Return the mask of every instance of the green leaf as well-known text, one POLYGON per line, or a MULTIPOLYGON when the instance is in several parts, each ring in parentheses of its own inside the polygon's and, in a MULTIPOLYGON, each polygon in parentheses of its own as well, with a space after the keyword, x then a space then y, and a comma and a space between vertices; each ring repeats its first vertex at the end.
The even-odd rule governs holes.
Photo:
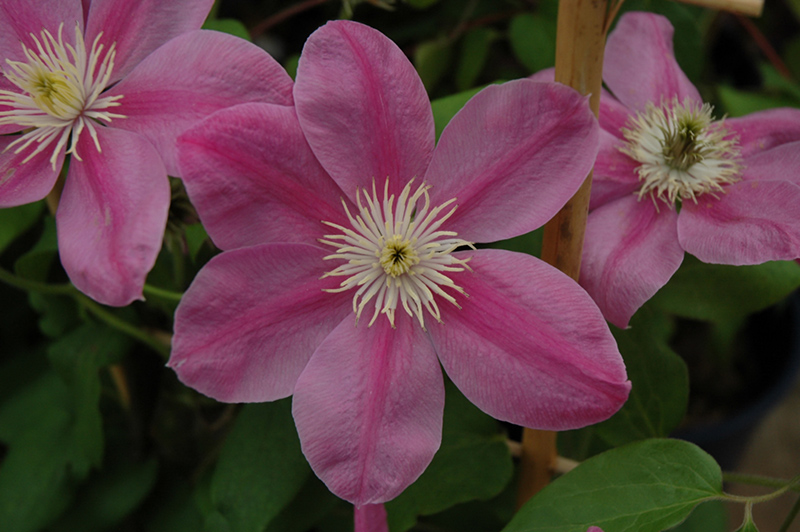
POLYGON ((718 93, 721 101, 728 115, 734 117, 738 117, 764 110, 780 107, 793 106, 798 106, 797 101, 789 97, 772 95, 762 93, 742 91, 723 84, 718 86, 718 93))
POLYGON ((713 458, 693 444, 678 440, 651 439, 616 448, 589 459, 567 474, 557 479, 524 505, 503 532, 585 532, 589 526, 596 525, 607 531, 628 530, 640 532, 658 532, 681 523, 698 504, 722 496, 722 473, 713 458))
MULTIPOLYGON (((88 472, 90 467, 100 465, 103 456, 104 440, 102 426, 102 418, 99 405, 101 388, 99 370, 108 365, 122 359, 131 345, 129 338, 114 330, 94 324, 86 324, 50 346, 48 356, 54 368, 67 385, 69 393, 66 405, 72 415, 72 442, 70 460, 77 475, 83 478, 88 472)), ((69 445, 64 444, 66 449, 70 449, 69 445)))
POLYGON ((736 530, 736 532, 759 532, 759 531, 753 520, 751 515, 746 515, 745 520, 741 527, 736 530))
POLYGON ((310 473, 310 469, 302 453, 291 413, 291 402, 287 399, 278 402, 246 405, 241 410, 231 432, 227 438, 211 480, 210 493, 212 505, 216 512, 206 518, 206 530, 222 528, 221 518, 226 522, 232 532, 260 532, 292 501, 310 473))
POLYGON ((82 532, 100 532, 113 529, 140 504, 149 493, 155 482, 158 470, 158 461, 153 458, 140 463, 128 460, 108 465, 81 488, 77 495, 76 503, 49 529, 53 532, 72 532, 78 530, 82 532))
POLYGON ((447 71, 451 64, 453 49, 452 42, 448 39, 443 37, 420 43, 415 50, 413 58, 414 65, 428 93, 432 93, 447 71))
POLYGON ((20 235, 34 224, 43 210, 44 202, 41 201, 11 208, 0 209, 0 252, 4 251, 6 247, 20 235))
POLYGON ((197 506, 188 482, 181 479, 159 483, 152 496, 148 498, 148 505, 143 513, 145 517, 144 528, 145 532, 197 532, 203 530, 203 518, 197 506))
POLYGON ((703 263, 693 257, 687 255, 681 267, 665 286, 650 300, 652 305, 681 317, 718 322, 738 319, 763 309, 779 302, 800 286, 800 265, 792 261, 780 261, 768 262, 760 265, 736 266, 703 263))
POLYGON ((466 103, 470 99, 484 87, 479 87, 431 101, 431 105, 435 123, 436 137, 438 139, 444 129, 453 117, 466 103))
POLYGON ((435 4, 440 0, 406 0, 408 5, 416 9, 427 9, 435 4))
POLYGON ((508 37, 513 51, 517 59, 532 73, 554 66, 555 60, 556 17, 537 13, 524 13, 513 18, 510 24, 508 37))
POLYGON ((456 86, 459 91, 467 90, 474 85, 486 62, 492 42, 497 38, 497 32, 490 28, 479 27, 472 30, 465 34, 462 41, 458 66, 456 72, 456 86))
POLYGON ((308 475, 305 483, 293 501, 282 510, 270 523, 265 532, 304 532, 313 528, 341 502, 315 475, 308 475))
POLYGON ((56 260, 58 247, 55 220, 52 216, 45 217, 44 229, 40 238, 30 251, 29 251, 15 262, 14 269, 16 274, 27 279, 43 282, 47 280, 47 276, 54 261, 56 260))
POLYGON ((510 480, 513 472, 511 459, 504 434, 500 432, 498 422, 472 405, 449 380, 446 384, 446 401, 442 445, 429 466, 419 479, 394 500, 385 504, 391 532, 402 532, 414 525, 417 515, 427 515, 442 511, 456 504, 476 499, 488 499, 499 494, 510 480))
POLYGON ((40 314, 38 322, 41 332, 51 338, 58 338, 77 327, 81 322, 79 306, 72 296, 48 295, 30 291, 29 296, 30 306, 40 314))
POLYGON ((193 261, 196 261, 198 255, 203 245, 209 241, 209 237, 205 229, 201 223, 197 223, 186 226, 185 231, 185 235, 187 246, 190 256, 193 261))
POLYGON ((728 529, 728 513, 724 502, 716 500, 703 503, 697 506, 687 519, 677 527, 671 529, 671 532, 726 532, 728 529))
POLYGON ((631 319, 631 327, 626 330, 612 329, 625 362, 632 385, 630 396, 619 412, 607 420, 593 427, 599 437, 610 445, 615 447, 640 439, 666 437, 678 426, 685 414, 689 395, 689 381, 686 363, 668 345, 670 329, 663 315, 644 307, 631 319))
POLYGON ((208 19, 203 24, 202 29, 214 30, 236 36, 249 41, 251 40, 249 33, 244 25, 239 20, 233 19, 208 19))

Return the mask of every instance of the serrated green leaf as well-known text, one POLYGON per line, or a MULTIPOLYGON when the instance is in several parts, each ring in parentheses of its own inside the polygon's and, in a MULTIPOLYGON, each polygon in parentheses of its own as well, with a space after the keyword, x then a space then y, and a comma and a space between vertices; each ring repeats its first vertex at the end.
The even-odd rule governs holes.
POLYGON ((476 499, 488 499, 499 494, 510 480, 514 470, 504 434, 500 433, 498 422, 472 405, 449 380, 446 384, 446 402, 442 445, 429 466, 419 479, 394 500, 386 503, 389 524, 392 532, 402 532, 413 526, 418 515, 429 515, 446 509, 460 503, 476 499))
POLYGON ((513 18, 509 27, 509 41, 516 58, 532 73, 555 65, 555 56, 556 18, 538 13, 524 13, 513 18))
POLYGON ((792 261, 774 261, 758 265, 742 266, 707 264, 687 255, 681 267, 665 286, 651 299, 651 304, 663 310, 685 318, 718 322, 738 319, 768 307, 786 298, 789 294, 800 286, 800 265, 792 261))
POLYGON ((425 87, 429 94, 433 92, 449 68, 451 63, 453 51, 452 42, 446 38, 440 38, 420 43, 415 50, 413 57, 413 63, 425 87))
POLYGON ((227 522, 232 532, 260 532, 292 501, 310 473, 310 469, 302 453, 291 413, 291 405, 289 399, 278 402, 246 405, 240 412, 232 430, 226 440, 211 481, 210 494, 213 507, 219 515, 214 514, 206 520, 206 530, 221 530, 222 524, 220 516, 227 522))
POLYGON ((239 20, 233 19, 208 19, 203 24, 202 29, 213 30, 229 34, 250 41, 250 36, 245 26, 239 20))
POLYGON ((585 532, 589 526, 595 525, 607 531, 626 530, 641 532, 658 532, 681 523, 696 505, 722 495, 722 475, 719 466, 709 455, 693 444, 679 440, 651 439, 616 448, 589 459, 570 472, 554 481, 522 507, 503 532, 585 532))
POLYGON ((40 215, 44 207, 44 202, 41 201, 16 207, 0 209, 0 252, 4 251, 6 247, 25 231, 33 225, 40 215))
POLYGON ((466 33, 462 39, 460 54, 456 74, 456 86, 459 91, 467 90, 474 85, 484 66, 488 57, 491 44, 497 37, 497 32, 490 28, 482 28, 476 28, 466 33))
POLYGON ((76 473, 80 477, 85 476, 91 467, 99 466, 103 457, 104 441, 99 401, 101 391, 99 370, 104 367, 123 358, 130 346, 129 338, 114 330, 94 324, 86 324, 50 346, 48 356, 54 368, 66 384, 68 389, 67 405, 72 415, 71 447, 69 458, 76 473))

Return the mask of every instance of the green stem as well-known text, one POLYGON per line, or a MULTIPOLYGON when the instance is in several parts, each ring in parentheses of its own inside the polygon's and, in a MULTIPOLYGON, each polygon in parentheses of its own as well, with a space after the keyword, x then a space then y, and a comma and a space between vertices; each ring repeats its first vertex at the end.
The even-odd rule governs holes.
POLYGON ((800 496, 796 501, 780 528, 777 532, 788 532, 790 526, 793 521, 800 511, 800 496))
POLYGON ((78 303, 84 308, 111 327, 145 344, 153 349, 165 358, 168 358, 170 354, 170 348, 166 345, 151 335, 126 321, 119 318, 88 297, 76 292, 75 297, 78 303))
POLYGON ((59 284, 50 284, 34 281, 17 276, 4 269, 0 268, 0 280, 11 286, 27 291, 32 291, 45 294, 62 295, 73 295, 78 293, 71 283, 59 284))
POLYGON ((183 294, 178 292, 171 291, 160 288, 145 284, 143 288, 143 292, 144 294, 175 302, 179 302, 183 296, 183 294))
POLYGON ((725 493, 722 499, 733 502, 739 502, 749 504, 764 502, 774 499, 780 496, 794 488, 797 488, 800 483, 800 475, 795 477, 786 483, 780 488, 771 493, 759 496, 742 496, 725 493))

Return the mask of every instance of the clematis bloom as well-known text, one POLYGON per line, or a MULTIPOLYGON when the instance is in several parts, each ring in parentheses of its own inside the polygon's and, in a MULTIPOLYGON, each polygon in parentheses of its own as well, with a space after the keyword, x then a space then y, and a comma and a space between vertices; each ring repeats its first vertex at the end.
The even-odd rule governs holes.
POLYGON ((431 108, 421 81, 403 53, 378 31, 354 22, 336 20, 315 31, 304 46, 294 87, 295 108, 264 104, 246 104, 219 111, 179 137, 179 154, 187 190, 214 243, 224 251, 202 268, 177 309, 170 365, 185 384, 224 402, 265 402, 293 395, 293 414, 304 453, 316 473, 335 494, 359 506, 392 500, 425 470, 441 442, 444 388, 440 364, 468 399, 494 417, 531 427, 560 430, 587 425, 611 416, 627 398, 630 386, 616 344, 596 305, 574 281, 532 256, 473 246, 529 232, 547 221, 579 187, 595 158, 598 128, 585 98, 563 85, 519 80, 482 90, 453 118, 436 146, 431 108))
POLYGON ((676 63, 672 46, 673 28, 667 19, 653 13, 625 13, 608 39, 604 63, 604 80, 613 95, 603 92, 600 107, 601 145, 595 169, 580 281, 612 323, 625 328, 634 312, 673 276, 687 252, 708 263, 739 265, 800 258, 800 109, 777 109, 755 113, 745 117, 714 120, 712 107, 701 100, 700 95, 676 63))
POLYGON ((141 297, 145 276, 152 267, 161 246, 170 199, 167 174, 179 175, 174 146, 177 135, 196 121, 225 106, 258 100, 291 106, 291 80, 271 57, 250 43, 225 34, 199 30, 214 0, 137 1, 123 0, 44 0, 33 2, 2 0, 0 8, 0 109, 0 208, 42 200, 56 184, 67 154, 72 155, 56 217, 61 262, 76 287, 101 303, 120 306, 141 297))

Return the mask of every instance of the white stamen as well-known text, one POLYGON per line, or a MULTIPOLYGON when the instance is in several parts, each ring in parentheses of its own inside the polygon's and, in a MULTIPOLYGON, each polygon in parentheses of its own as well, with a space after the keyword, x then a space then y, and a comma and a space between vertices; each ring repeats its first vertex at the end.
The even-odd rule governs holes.
POLYGON ((637 170, 642 185, 638 192, 639 199, 649 194, 658 208, 658 199, 673 208, 677 201, 691 200, 696 203, 698 196, 707 193, 724 193, 724 186, 739 180, 742 167, 737 139, 724 125, 724 120, 714 121, 712 115, 713 108, 708 104, 700 105, 687 99, 682 105, 676 98, 658 105, 648 104, 645 110, 629 120, 628 127, 621 129, 627 141, 619 150, 641 163, 637 170))
POLYGON ((63 22, 59 27, 57 39, 46 29, 38 36, 30 34, 35 46, 33 50, 22 43, 25 62, 6 59, 7 67, 1 73, 22 92, 0 90, 0 105, 9 110, 0 111, 0 125, 15 125, 27 131, 7 146, 6 150, 14 148, 14 153, 19 153, 36 143, 37 147, 22 160, 24 164, 56 141, 50 160, 54 170, 59 156, 71 137, 70 147, 65 152, 80 160, 76 147, 80 134, 84 129, 88 131, 98 152, 102 151, 97 135, 96 124, 102 121, 109 123, 115 118, 125 118, 124 115, 108 112, 109 108, 118 106, 121 95, 101 97, 101 93, 108 86, 113 69, 116 52, 114 43, 103 53, 105 46, 100 43, 102 32, 95 39, 88 54, 80 27, 75 26, 75 47, 63 41, 63 22))
POLYGON ((330 292, 341 292, 354 288, 353 307, 357 322, 369 301, 374 301, 374 311, 368 326, 372 325, 380 314, 385 314, 394 328, 395 322, 395 311, 399 303, 408 315, 416 318, 424 329, 424 310, 441 322, 441 314, 436 301, 436 295, 460 308, 454 297, 441 287, 446 287, 464 295, 465 291, 442 272, 461 272, 468 268, 468 259, 459 259, 450 254, 462 245, 474 248, 473 243, 457 238, 455 232, 438 230, 440 226, 454 213, 456 206, 440 217, 441 212, 455 202, 454 198, 430 210, 429 186, 422 184, 411 194, 411 183, 406 185, 395 202, 395 196, 388 193, 388 179, 384 187, 382 203, 378 198, 374 181, 371 194, 358 189, 356 199, 358 214, 354 217, 343 200, 343 205, 352 229, 328 222, 323 222, 342 234, 325 235, 319 242, 337 248, 334 254, 326 256, 324 260, 341 260, 345 262, 323 276, 346 276, 338 288, 326 290, 330 292), (422 206, 418 209, 418 203, 424 198, 422 206))

